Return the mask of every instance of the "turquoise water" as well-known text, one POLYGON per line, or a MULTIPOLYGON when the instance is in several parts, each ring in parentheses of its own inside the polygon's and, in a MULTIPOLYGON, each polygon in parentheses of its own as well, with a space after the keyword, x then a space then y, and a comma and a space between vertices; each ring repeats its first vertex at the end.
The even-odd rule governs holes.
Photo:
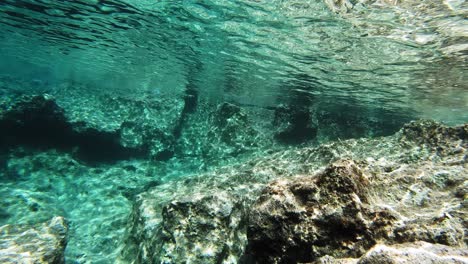
POLYGON ((124 93, 159 92, 177 93, 189 84, 196 87, 204 97, 260 105, 276 105, 294 94, 320 101, 330 100, 353 104, 378 105, 387 109, 403 108, 407 111, 416 111, 424 116, 461 122, 466 121, 466 77, 464 73, 466 64, 466 3, 462 1, 410 1, 396 5, 386 2, 365 1, 352 7, 332 7, 320 1, 74 1, 2 1, 1 12, 2 58, 0 68, 3 75, 41 81, 53 86, 64 79, 88 84, 101 90, 124 93))
POLYGON ((410 119, 429 118, 452 125, 468 122, 467 25, 468 4, 464 1, 323 1, 245 0, 181 1, 81 0, 73 1, 25 0, 3 0, 0 4, 0 128, 0 187, 1 199, 0 224, 43 222, 57 215, 65 216, 71 223, 70 239, 66 253, 68 263, 112 263, 119 253, 134 196, 153 186, 225 165, 243 162, 250 157, 305 145, 314 145, 340 139, 391 135, 410 119), (47 99, 24 99, 24 96, 41 96, 47 99))

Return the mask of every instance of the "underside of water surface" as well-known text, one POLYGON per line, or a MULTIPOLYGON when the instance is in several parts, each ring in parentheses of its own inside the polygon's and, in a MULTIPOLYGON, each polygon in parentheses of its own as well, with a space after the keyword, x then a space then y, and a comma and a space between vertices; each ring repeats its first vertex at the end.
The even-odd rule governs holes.
POLYGON ((325 256, 357 259, 381 240, 394 244, 421 241, 465 250, 461 255, 466 261, 466 223, 468 90, 468 4, 462 0, 254 0, 189 0, 185 1, 145 0, 87 0, 65 1, 33 0, 3 0, 0 4, 0 223, 0 263, 157 263, 283 263, 314 262, 325 256), (413 235, 388 227, 388 235, 370 223, 382 215, 381 206, 399 211, 384 223, 404 222, 415 215, 433 216, 442 211, 452 216, 451 229, 413 220, 428 232, 413 235), (346 170, 353 188, 327 183, 332 174, 339 181, 346 170), (362 224, 356 217, 335 215, 365 207, 362 224), (279 203, 282 195, 303 201, 293 210, 289 198, 279 203), (23 234, 37 232, 37 240, 11 235, 17 231, 23 234), (369 204, 349 209, 354 196, 369 204), (302 183, 311 185, 298 191, 296 177, 307 177, 302 183), (302 236, 283 226, 294 226, 310 235, 302 236), (272 238, 268 228, 281 231, 282 237, 272 238), (365 181, 371 193, 359 192, 365 181), (58 240, 40 240, 49 233, 58 240), (313 195, 300 195, 318 189, 322 191, 313 195), (340 240, 329 245, 327 236, 340 240), (267 194, 278 195, 271 203, 267 194), (428 203, 438 199, 447 204, 428 203), (296 212, 308 212, 306 217, 296 212))

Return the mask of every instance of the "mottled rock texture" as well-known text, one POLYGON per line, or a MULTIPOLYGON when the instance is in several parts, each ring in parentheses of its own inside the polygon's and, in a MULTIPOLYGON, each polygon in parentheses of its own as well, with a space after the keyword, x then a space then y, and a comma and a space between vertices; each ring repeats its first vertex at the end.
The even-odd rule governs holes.
POLYGON ((67 242, 67 238, 68 226, 64 218, 60 217, 55 217, 48 222, 32 226, 24 225, 5 225, 0 228, 0 262, 13 264, 24 263, 31 263, 58 264, 65 263, 64 253, 67 242))
POLYGON ((464 201, 459 192, 464 189, 467 178, 466 160, 467 134, 466 125, 454 128, 443 127, 436 123, 428 121, 407 124, 397 136, 403 148, 414 147, 418 149, 420 154, 428 154, 424 158, 407 155, 404 163, 396 164, 386 161, 384 157, 376 161, 372 159, 364 161, 341 160, 331 164, 321 173, 309 176, 300 176, 290 179, 281 179, 269 184, 252 208, 250 213, 248 234, 249 242, 248 251, 257 262, 282 263, 309 262, 326 254, 338 257, 358 257, 379 241, 387 241, 393 243, 400 243, 420 240, 458 247, 465 246, 466 220, 466 210, 464 201))
POLYGON ((421 241, 392 245, 378 244, 372 248, 364 255, 358 259, 353 259, 349 258, 345 259, 338 259, 328 256, 323 257, 314 262, 316 264, 385 264, 402 263, 409 264, 434 263, 457 264, 468 263, 468 249, 459 249, 439 244, 433 244, 421 241))
POLYGON ((376 238, 372 234, 387 225, 386 221, 394 220, 390 212, 381 211, 377 212, 367 212, 368 197, 367 192, 369 181, 362 170, 353 160, 343 160, 334 163, 323 172, 313 177, 307 176, 299 177, 289 180, 280 179, 268 185, 254 205, 250 213, 248 231, 249 249, 255 260, 261 263, 283 263, 306 262, 333 251, 333 255, 357 257, 364 253, 366 249, 373 245, 376 238))
POLYGON ((195 113, 190 114, 186 119, 176 146, 176 154, 180 157, 190 157, 199 162, 198 166, 204 168, 214 165, 226 164, 231 163, 266 147, 272 147, 272 134, 261 133, 261 127, 256 120, 251 118, 256 116, 248 113, 245 108, 226 102, 214 105, 203 102, 201 109, 195 113))
POLYGON ((74 90, 65 89, 53 96, 48 94, 32 95, 17 95, 0 101, 0 151, 19 146, 46 149, 54 148, 70 152, 80 159, 96 163, 134 158, 150 158, 157 161, 166 161, 174 157, 185 159, 199 167, 205 167, 226 161, 244 154, 249 154, 263 146, 272 146, 266 135, 260 135, 253 122, 241 107, 227 103, 216 105, 204 105, 204 110, 197 111, 193 102, 187 99, 169 96, 134 98, 96 94, 85 96, 74 90), (70 93, 65 95, 66 90, 70 93))
POLYGON ((466 126, 451 128, 429 121, 420 121, 408 124, 397 134, 386 138, 349 140, 325 144, 315 148, 304 148, 268 153, 239 165, 224 167, 179 181, 169 182, 155 187, 137 196, 120 262, 141 263, 180 263, 188 260, 192 263, 285 263, 312 262, 327 255, 339 258, 358 258, 378 243, 397 244, 418 241, 442 244, 455 248, 464 248, 466 244, 466 185, 468 172, 466 165, 466 126))
POLYGON ((94 95, 85 97, 79 94, 68 95, 64 98, 43 94, 41 95, 20 95, 12 98, 8 101, 0 101, 0 127, 2 132, 0 136, 0 146, 26 146, 44 148, 57 148, 75 152, 80 158, 92 161, 102 159, 114 160, 135 157, 150 157, 157 160, 166 160, 174 156, 175 141, 174 132, 181 117, 181 113, 184 105, 182 99, 172 98, 131 99, 115 96, 104 96, 94 95))
POLYGON ((56 93, 56 98, 57 104, 64 109, 65 116, 72 126, 73 130, 79 133, 104 133, 112 135, 115 141, 121 146, 128 149, 134 149, 148 154, 153 158, 161 160, 169 159, 173 155, 175 142, 174 131, 179 124, 184 106, 184 102, 182 95, 156 96, 125 97, 121 95, 112 95, 105 93, 86 93, 86 97, 81 93, 87 88, 78 89, 74 87, 71 89, 63 89, 56 93))

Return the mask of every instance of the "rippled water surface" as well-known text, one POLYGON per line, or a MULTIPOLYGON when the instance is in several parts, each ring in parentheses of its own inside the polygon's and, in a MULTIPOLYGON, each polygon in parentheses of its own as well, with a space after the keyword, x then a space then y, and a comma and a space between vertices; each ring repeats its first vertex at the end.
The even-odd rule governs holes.
POLYGON ((431 1, 275 1, 92 1, 4 0, 0 5, 1 62, 0 67, 2 75, 18 75, 53 82, 59 79, 71 79, 92 83, 102 89, 131 93, 153 90, 172 91, 182 90, 187 84, 195 86, 206 96, 248 104, 273 105, 283 102, 294 93, 318 100, 331 100, 345 104, 375 104, 387 109, 401 108, 420 113, 424 117, 430 117, 452 122, 467 120, 466 52, 468 47, 467 36, 467 4, 461 0, 431 1))

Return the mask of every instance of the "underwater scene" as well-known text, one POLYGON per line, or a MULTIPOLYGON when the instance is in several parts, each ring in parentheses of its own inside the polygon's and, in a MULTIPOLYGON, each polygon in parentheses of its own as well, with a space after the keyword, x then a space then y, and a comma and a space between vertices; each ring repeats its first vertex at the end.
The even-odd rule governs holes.
POLYGON ((468 263, 468 3, 461 0, 114 0, 0 0, 0 263, 106 264, 185 263, 320 263, 324 264, 437 263, 468 263))

